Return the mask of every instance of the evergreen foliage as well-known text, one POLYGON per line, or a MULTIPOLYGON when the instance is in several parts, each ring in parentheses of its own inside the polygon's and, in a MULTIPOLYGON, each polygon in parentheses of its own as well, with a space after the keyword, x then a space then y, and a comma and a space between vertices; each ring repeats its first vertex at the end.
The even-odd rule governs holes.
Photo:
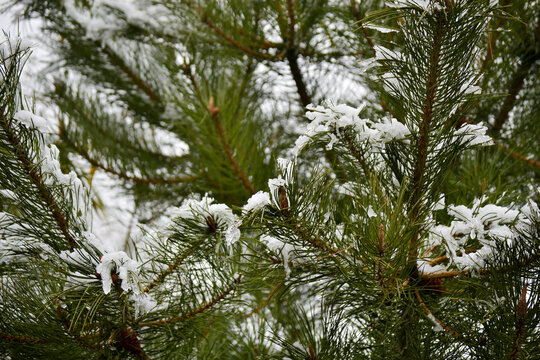
POLYGON ((21 71, 31 52, 24 42, 7 35, 0 47, 0 357, 16 359, 540 359, 540 186, 540 76, 540 2, 520 0, 349 0, 174 0, 3 0, 3 6, 19 10, 22 18, 42 18, 44 39, 56 55, 44 78, 44 103, 58 115, 52 123, 39 116, 20 88, 21 71), (94 174, 106 174, 136 206, 127 240, 96 234, 94 214, 103 207, 103 194, 93 188, 94 174))

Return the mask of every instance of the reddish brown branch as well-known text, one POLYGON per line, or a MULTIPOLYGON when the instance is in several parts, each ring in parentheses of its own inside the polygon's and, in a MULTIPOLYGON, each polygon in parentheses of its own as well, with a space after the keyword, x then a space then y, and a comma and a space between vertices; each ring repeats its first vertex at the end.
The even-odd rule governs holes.
POLYGON ((195 180, 200 176, 190 176, 175 178, 166 179, 158 178, 143 178, 130 175, 124 173, 116 170, 105 165, 90 156, 88 152, 82 148, 78 146, 73 142, 64 134, 62 134, 62 140, 63 140, 80 155, 92 165, 103 170, 108 173, 115 175, 122 179, 131 181, 136 183, 147 184, 172 184, 176 183, 189 182, 195 180))
POLYGON ((5 114, 3 107, 0 110, 0 121, 5 130, 7 138, 14 150, 17 158, 22 165, 26 173, 29 177, 31 181, 36 187, 41 198, 50 212, 67 243, 68 248, 70 251, 77 247, 76 241, 74 240, 69 231, 67 217, 55 200, 53 196, 45 184, 40 173, 32 162, 31 162, 25 149, 19 140, 5 114))
MULTIPOLYGON (((432 123, 435 99, 437 93, 439 70, 439 65, 442 43, 443 30, 445 23, 445 16, 441 11, 437 15, 437 22, 434 29, 432 50, 429 64, 426 94, 420 127, 420 132, 418 142, 418 148, 412 178, 412 187, 413 191, 411 199, 412 208, 410 214, 411 219, 414 223, 418 221, 422 211, 422 200, 424 189, 424 176, 428 152, 429 139, 432 123)), ((411 262, 416 262, 419 233, 421 229, 420 225, 415 225, 417 228, 409 243, 410 257, 411 262)))
POLYGON ((367 32, 367 29, 363 26, 363 22, 360 14, 357 7, 356 2, 355 0, 351 0, 351 10, 356 20, 356 23, 362 31, 365 38, 368 44, 374 55, 376 54, 374 47, 374 44, 372 40, 369 36, 367 32))
POLYGON ((222 300, 235 288, 236 284, 241 282, 242 275, 240 275, 234 279, 234 284, 232 285, 220 294, 212 299, 207 303, 196 309, 184 315, 171 318, 167 319, 145 322, 139 322, 137 326, 152 326, 163 325, 191 318, 211 308, 222 300))
POLYGON ((316 234, 312 233, 302 226, 298 224, 292 224, 295 233, 302 239, 303 239, 316 248, 334 254, 342 253, 331 245, 328 245, 325 240, 321 238, 316 234))
MULTIPOLYGON (((492 129, 493 135, 497 136, 508 119, 510 112, 514 108, 517 97, 524 84, 525 80, 529 73, 532 67, 539 58, 540 60, 540 52, 532 50, 526 49, 521 59, 521 62, 517 70, 507 86, 508 91, 492 129)), ((533 43, 529 45, 533 50, 535 45, 540 37, 540 20, 535 29, 533 43)))
POLYGON ((288 46, 289 48, 293 48, 295 43, 295 24, 296 24, 294 8, 293 0, 286 0, 287 9, 287 13, 289 18, 288 24, 289 24, 287 37, 288 35, 288 46))
POLYGON ((285 271, 283 278, 280 279, 270 291, 267 296, 258 306, 253 309, 248 313, 243 316, 246 318, 248 318, 257 313, 263 308, 267 305, 273 296, 279 289, 285 280, 286 273, 285 271))
POLYGON ((220 37, 233 46, 246 54, 252 56, 265 59, 274 60, 279 59, 284 57, 284 52, 274 55, 264 53, 250 49, 241 44, 227 34, 220 28, 215 24, 212 21, 198 6, 195 6, 195 10, 200 17, 201 21, 205 24, 211 29, 215 31, 220 37))
POLYGON ((130 80, 140 89, 152 100, 156 103, 161 104, 161 100, 157 93, 153 90, 136 74, 131 70, 124 60, 107 46, 102 46, 102 42, 96 42, 98 46, 111 60, 115 65, 119 67, 130 80))
POLYGON ((521 348, 523 335, 525 328, 527 313, 527 303, 526 299, 527 293, 527 285, 524 285, 522 291, 521 296, 517 304, 516 311, 517 319, 516 326, 516 330, 513 343, 511 352, 509 357, 512 360, 518 359, 519 353, 521 348))
POLYGON ((162 271, 160 275, 159 275, 149 284, 148 284, 144 290, 145 293, 147 293, 156 286, 164 280, 166 276, 170 275, 177 267, 181 265, 186 258, 194 251, 194 247, 191 247, 177 258, 168 268, 162 271))
POLYGON ((27 343, 31 344, 40 343, 46 343, 46 341, 42 339, 33 337, 29 337, 17 335, 5 334, 0 334, 0 339, 1 339, 12 342, 21 343, 27 343))
POLYGON ((215 98, 211 97, 209 103, 208 110, 210 114, 212 120, 220 138, 223 147, 229 162, 232 166, 236 174, 242 183, 244 187, 248 190, 250 194, 255 194, 255 190, 254 188, 236 161, 233 155, 232 151, 230 147, 224 130, 221 124, 219 114, 220 110, 214 103, 214 99, 215 98))
MULTIPOLYGON (((435 265, 441 262, 447 261, 448 260, 448 256, 444 255, 431 260, 428 262, 426 263, 429 264, 431 266, 435 265)), ((465 250, 465 254, 473 253, 479 250, 478 248, 471 248, 465 250)), ((462 254, 462 252, 458 251, 456 254, 459 256, 463 255, 462 254)))
POLYGON ((530 165, 537 167, 540 167, 540 162, 533 159, 527 157, 513 150, 507 146, 499 142, 494 140, 496 146, 509 153, 510 154, 514 157, 523 161, 524 161, 530 165))
POLYGON ((310 344, 308 344, 308 348, 309 358, 307 359, 312 360, 318 360, 318 359, 313 348, 310 344))
POLYGON ((429 309, 421 297, 419 292, 418 289, 415 289, 415 294, 417 299, 424 310, 432 320, 433 320, 438 324, 440 325, 442 329, 454 336, 466 342, 476 344, 479 343, 473 339, 468 339, 466 338, 461 334, 444 323, 441 320, 434 316, 433 312, 429 309))

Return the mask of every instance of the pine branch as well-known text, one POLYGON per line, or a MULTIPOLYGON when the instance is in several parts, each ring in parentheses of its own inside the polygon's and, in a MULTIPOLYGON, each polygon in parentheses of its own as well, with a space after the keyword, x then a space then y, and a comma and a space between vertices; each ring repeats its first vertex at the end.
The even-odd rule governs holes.
POLYGON ((231 291, 235 289, 235 285, 241 282, 242 275, 241 274, 236 278, 234 280, 234 284, 229 287, 224 291, 220 294, 212 299, 207 303, 200 307, 184 315, 171 318, 167 319, 152 321, 144 322, 140 322, 137 324, 139 327, 148 326, 156 326, 163 325, 176 322, 180 320, 188 319, 197 315, 213 307, 227 296, 231 291))
POLYGON ((283 36, 287 44, 287 49, 285 53, 285 56, 287 60, 291 74, 295 83, 302 107, 304 108, 313 102, 308 92, 303 76, 298 63, 298 49, 295 48, 295 26, 296 22, 295 17, 294 8, 292 0, 287 0, 288 27, 288 31, 283 36))
POLYGON ((80 345, 85 348, 92 349, 100 349, 99 344, 95 344, 87 342, 85 337, 80 335, 76 330, 75 332, 67 317, 67 313, 61 306, 60 298, 56 298, 56 315, 61 324, 64 328, 66 332, 74 341, 80 345))
POLYGON ((43 339, 38 338, 34 337, 28 337, 24 336, 7 334, 1 333, 0 335, 0 339, 5 340, 10 342, 21 343, 32 344, 41 343, 45 343, 47 342, 43 339))
POLYGON ((179 266, 180 266, 187 257, 195 250, 195 246, 189 248, 183 253, 179 256, 177 258, 170 266, 159 275, 149 284, 148 284, 144 290, 145 293, 148 293, 152 289, 159 284, 179 266))
POLYGON ((257 313, 267 305, 273 296, 279 289, 282 285, 285 280, 286 274, 288 273, 284 272, 284 274, 282 278, 278 281, 270 291, 266 297, 258 306, 253 309, 248 313, 244 315, 244 318, 248 318, 257 313))
POLYGON ((384 277, 383 266, 383 261, 385 254, 386 249, 386 245, 384 239, 384 225, 380 223, 379 232, 379 243, 377 244, 378 254, 378 258, 376 266, 376 273, 380 288, 383 290, 386 288, 386 285, 384 277))
POLYGON ((133 72, 122 58, 106 45, 103 45, 101 41, 96 41, 96 46, 102 50, 111 60, 113 64, 117 66, 127 77, 153 101, 158 104, 162 104, 162 101, 158 94, 148 85, 134 72, 133 72))
POLYGON ((534 37, 535 41, 531 45, 531 50, 527 50, 522 57, 521 62, 513 77, 507 86, 508 92, 500 109, 492 129, 493 136, 497 138, 507 120, 511 111, 514 107, 519 93, 523 86, 526 78, 529 74, 530 70, 537 60, 540 59, 540 52, 533 50, 535 49, 534 45, 540 40, 540 20, 535 28, 534 37))
POLYGON ((208 111, 220 138, 220 140, 229 162, 232 166, 236 174, 245 188, 247 189, 250 194, 255 194, 255 190, 254 188, 236 161, 233 155, 230 147, 225 133, 221 123, 219 115, 220 109, 214 105, 214 99, 212 96, 209 101, 208 111))
MULTIPOLYGON (((486 50, 486 53, 482 62, 480 70, 480 74, 484 73, 486 69, 488 64, 493 60, 493 56, 494 50, 496 46, 499 34, 501 34, 497 30, 503 25, 504 19, 503 17, 499 17, 494 27, 495 32, 494 32, 492 37, 488 32, 488 42, 486 50)), ((508 7, 512 0, 504 0, 501 5, 504 8, 508 7)))
POLYGON ((320 250, 334 254, 341 254, 341 252, 331 245, 327 244, 327 242, 315 233, 312 233, 307 229, 301 225, 290 221, 290 225, 296 235, 300 238, 304 240, 314 247, 320 250))
POLYGON ((66 241, 69 250, 71 251, 77 247, 77 243, 70 234, 66 215, 57 203, 35 166, 30 160, 24 147, 20 142, 5 113, 5 109, 0 107, 0 123, 4 129, 8 140, 13 148, 16 156, 33 184, 36 186, 41 198, 50 212, 66 241))
POLYGON ((195 10, 199 16, 201 21, 211 29, 215 31, 219 36, 234 47, 246 54, 254 57, 259 58, 270 60, 277 60, 283 58, 285 54, 284 52, 274 55, 253 50, 244 46, 223 31, 223 30, 213 23, 206 13, 201 10, 199 6, 195 5, 195 10))
MULTIPOLYGON (((122 179, 131 181, 135 183, 144 184, 173 184, 189 182, 193 181, 200 177, 200 175, 196 176, 190 176, 175 178, 166 179, 160 178, 145 178, 129 175, 109 167, 101 163, 97 160, 91 157, 89 153, 82 148, 78 146, 63 132, 61 132, 61 139, 93 166, 101 169, 106 172, 117 176, 122 179)), ((61 122, 61 129, 63 126, 61 122)))
POLYGON ((287 11, 288 19, 289 17, 288 26, 288 31, 287 35, 288 39, 288 48, 291 49, 294 47, 295 43, 295 27, 296 23, 295 16, 293 0, 286 0, 287 11))
MULTIPOLYGON (((438 87, 439 63, 441 52, 443 30, 445 25, 445 14, 441 11, 437 11, 436 15, 437 21, 434 27, 433 39, 428 73, 426 94, 423 111, 418 142, 418 148, 412 178, 412 183, 413 193, 411 199, 412 209, 410 213, 411 219, 413 223, 418 221, 422 212, 423 207, 422 200, 424 192, 424 176, 427 157, 430 133, 431 129, 434 105, 438 87)), ((415 224, 416 230, 409 244, 409 254, 411 263, 416 263, 418 248, 418 243, 421 226, 415 224)))
POLYGON ((421 306, 431 319, 438 323, 441 327, 443 329, 447 332, 459 339, 467 343, 478 344, 477 340, 472 339, 468 339, 458 332, 447 325, 435 316, 431 310, 427 306, 421 297, 418 289, 415 289, 415 295, 417 299, 421 306))
POLYGON ((302 107, 303 108, 307 107, 308 105, 312 103, 312 99, 308 93, 307 88, 304 81, 303 76, 298 63, 298 50, 291 48, 289 48, 286 53, 286 58, 287 58, 292 77, 295 83, 302 107))
MULTIPOLYGON (((163 158, 167 156, 148 148, 143 149, 128 141, 124 141, 117 136, 115 137, 116 134, 112 134, 110 129, 104 129, 100 123, 93 118, 97 117, 94 113, 90 114, 88 113, 95 109, 91 108, 89 110, 77 103, 72 95, 67 93, 65 84, 56 81, 54 84, 56 95, 61 98, 62 101, 65 101, 69 108, 67 109, 63 108, 63 104, 59 105, 62 111, 71 115, 71 110, 75 111, 77 115, 77 120, 81 120, 89 125, 94 130, 98 132, 103 138, 107 138, 116 143, 122 141, 121 144, 122 148, 127 148, 138 153, 142 150, 150 155, 163 158)), ((65 126, 62 120, 60 120, 60 133, 64 130, 65 126)), ((178 156, 174 156, 173 159, 181 159, 183 155, 178 156)))
MULTIPOLYGON (((463 271, 456 270, 440 272, 432 273, 427 273, 419 272, 419 277, 423 279, 431 279, 452 278, 458 276, 465 276, 471 273, 472 269, 462 270, 463 271)), ((482 269, 476 272, 480 275, 491 275, 495 271, 507 271, 511 269, 517 265, 512 265, 510 266, 505 266, 500 268, 482 269)), ((521 261, 520 264, 522 266, 529 265, 540 259, 540 253, 538 253, 533 255, 528 258, 521 261)))
POLYGON ((527 313, 527 285, 524 285, 522 291, 521 296, 517 304, 516 311, 517 318, 516 325, 516 330, 513 343, 511 352, 509 356, 511 360, 515 360, 518 359, 523 339, 523 334, 525 329, 527 313))
POLYGON ((525 162, 535 167, 540 167, 540 162, 525 156, 513 150, 507 146, 499 142, 494 140, 495 145, 505 151, 512 155, 512 156, 525 162))
POLYGON ((342 131, 339 135, 336 130, 334 133, 336 136, 341 135, 343 136, 347 144, 349 150, 357 161, 362 169, 362 170, 367 178, 371 177, 371 172, 367 165, 366 164, 364 159, 362 155, 349 134, 345 131, 342 131))
POLYGON ((364 27, 362 19, 357 7, 356 1, 355 0, 351 0, 351 10, 355 19, 356 19, 356 23, 362 31, 363 34, 365 39, 374 55, 376 55, 376 52, 374 48, 374 44, 372 39, 368 36, 367 29, 364 27))

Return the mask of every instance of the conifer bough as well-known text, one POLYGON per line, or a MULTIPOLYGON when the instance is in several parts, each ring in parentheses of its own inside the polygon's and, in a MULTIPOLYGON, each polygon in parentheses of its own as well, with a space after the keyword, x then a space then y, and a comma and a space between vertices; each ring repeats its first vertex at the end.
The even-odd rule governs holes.
POLYGON ((56 64, 42 80, 46 91, 33 103, 21 93, 20 78, 30 51, 24 40, 7 34, 0 46, 0 354, 2 358, 89 359, 540 359, 540 306, 539 113, 540 2, 536 1, 438 0, 349 1, 314 0, 200 1, 103 0, 89 1, 2 1, 26 18, 40 18, 56 64), (109 193, 116 188, 134 205, 126 237, 118 237, 99 216, 109 213, 109 193), (49 109, 47 119, 37 115, 34 105, 49 109))

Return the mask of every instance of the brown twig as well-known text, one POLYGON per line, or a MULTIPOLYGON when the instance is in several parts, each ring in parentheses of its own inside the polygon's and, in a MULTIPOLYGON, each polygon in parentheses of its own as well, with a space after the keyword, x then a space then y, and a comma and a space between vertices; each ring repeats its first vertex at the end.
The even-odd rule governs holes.
POLYGON ((111 49, 107 45, 103 46, 101 41, 96 41, 96 46, 101 49, 110 58, 112 62, 122 70, 126 76, 152 100, 157 104, 161 104, 162 102, 158 94, 147 85, 138 75, 133 72, 122 58, 111 49))
POLYGON ((439 247, 442 245, 436 245, 434 246, 424 253, 421 257, 422 258, 424 258, 428 256, 439 247))
POLYGON ((156 286, 164 280, 166 276, 170 275, 177 267, 181 265, 186 258, 195 250, 195 247, 191 247, 183 253, 166 269, 161 272, 161 274, 156 277, 152 282, 148 284, 144 290, 145 293, 147 293, 156 286))
POLYGON ((250 49, 244 46, 227 34, 220 28, 215 24, 212 21, 198 6, 195 6, 195 10, 200 17, 201 21, 214 31, 222 38, 227 42, 241 51, 248 55, 260 58, 271 60, 275 60, 283 58, 286 54, 284 52, 274 55, 264 53, 250 49))
POLYGON ((232 285, 220 294, 212 299, 207 303, 196 309, 186 314, 172 318, 153 321, 143 322, 139 322, 137 326, 152 326, 163 325, 175 322, 182 320, 188 319, 197 315, 212 307, 225 298, 235 287, 235 285, 241 282, 242 275, 240 275, 234 279, 234 284, 232 285))
POLYGON ((4 334, 0 334, 0 339, 6 340, 11 342, 22 343, 28 343, 32 344, 39 343, 45 343, 47 342, 43 339, 38 338, 34 337, 29 337, 18 335, 4 334))
POLYGON ((524 285, 522 291, 521 296, 517 304, 516 311, 517 318, 516 327, 516 331, 513 343, 512 350, 509 357, 512 360, 518 359, 519 352, 520 352, 523 334, 524 333, 527 314, 527 298, 526 300, 527 292, 527 285, 524 285))
MULTIPOLYGON (((431 260, 428 262, 426 263, 431 266, 432 266, 437 264, 441 262, 447 261, 449 259, 448 256, 444 255, 431 260)), ((470 248, 465 250, 465 254, 473 253, 479 250, 478 248, 470 248)), ((459 251, 455 254, 460 255, 462 255, 463 254, 459 251)))
POLYGON ((537 167, 540 167, 540 162, 533 159, 527 157, 513 150, 507 146, 499 142, 494 140, 495 145, 505 151, 512 155, 514 157, 523 161, 524 161, 530 165, 537 167))
MULTIPOLYGON (((413 223, 418 221, 421 214, 423 205, 422 202, 424 187, 424 176, 428 152, 429 137, 432 124, 432 120, 438 85, 439 63, 441 51, 443 30, 445 23, 445 16, 442 12, 438 12, 437 17, 437 22, 434 29, 433 38, 433 44, 428 73, 426 94, 420 127, 420 133, 418 141, 418 149, 412 177, 412 185, 413 191, 411 199, 412 208, 410 212, 410 216, 413 223)), ((422 226, 418 225, 414 234, 411 238, 409 245, 410 257, 410 262, 416 262, 418 241, 421 228, 422 226)))
POLYGON ((173 184, 178 183, 189 182, 195 180, 201 176, 190 176, 175 178, 166 179, 158 178, 143 178, 130 175, 124 173, 116 170, 105 165, 90 156, 90 154, 85 150, 77 145, 67 137, 64 133, 62 136, 62 140, 73 149, 93 166, 101 169, 106 172, 117 176, 122 179, 131 181, 136 183, 147 184, 173 184))
POLYGON ((415 293, 417 299, 424 310, 431 318, 433 320, 438 323, 441 327, 443 329, 447 332, 460 339, 466 342, 474 344, 478 344, 477 340, 472 339, 468 339, 458 332, 447 325, 439 319, 438 318, 434 316, 433 312, 429 309, 421 297, 419 292, 418 289, 414 289, 415 293))
POLYGON ((20 142, 4 112, 4 108, 0 108, 0 122, 5 131, 7 138, 14 150, 16 157, 22 165, 26 173, 29 177, 31 181, 36 187, 41 198, 50 212, 58 227, 62 233, 67 243, 68 249, 71 251, 78 246, 69 231, 68 222, 66 215, 57 203, 49 190, 45 184, 40 173, 37 169, 35 165, 31 162, 25 149, 20 142))
POLYGON ((318 261, 326 258, 335 256, 345 252, 353 248, 354 246, 352 245, 346 248, 333 253, 322 256, 315 259, 315 261, 318 261))
POLYGON ((363 26, 363 22, 360 14, 357 7, 356 2, 355 0, 351 0, 351 10, 356 20, 356 23, 362 31, 365 38, 368 44, 374 55, 376 55, 376 52, 374 48, 374 44, 372 39, 368 36, 367 29, 363 26))
POLYGON ((248 313, 244 315, 244 318, 248 318, 257 313, 263 308, 267 305, 273 296, 279 289, 285 280, 286 275, 285 271, 283 276, 275 285, 270 291, 267 296, 258 306, 253 309, 248 313))
MULTIPOLYGON (((449 278, 458 276, 462 276, 470 274, 472 270, 454 270, 450 271, 431 273, 426 273, 420 272, 418 276, 424 279, 449 278)), ((480 275, 489 275, 496 271, 503 271, 512 268, 512 266, 505 266, 500 268, 483 269, 476 272, 480 275)), ((520 263, 522 265, 526 265, 531 263, 539 259, 540 259, 540 253, 537 253, 527 259, 522 260, 520 263)))
POLYGON ((220 110, 214 103, 214 98, 210 97, 208 108, 209 113, 212 120, 220 138, 223 147, 230 164, 232 165, 236 174, 242 183, 244 187, 248 190, 250 194, 255 194, 255 190, 254 188, 236 161, 233 155, 230 147, 224 130, 221 124, 220 118, 219 116, 220 110))
POLYGON ((318 359, 313 348, 310 344, 308 344, 308 348, 309 358, 307 359, 312 360, 318 360, 318 359))
POLYGON ((288 46, 289 48, 293 48, 295 43, 295 27, 296 23, 295 16, 293 0, 286 0, 287 10, 287 14, 289 19, 288 24, 288 35, 287 33, 288 41, 288 46))
POLYGON ((337 254, 341 252, 331 245, 328 245, 325 240, 318 236, 317 234, 311 233, 305 228, 298 224, 291 224, 294 231, 296 235, 303 239, 316 248, 328 252, 332 254, 337 254))
POLYGON ((534 45, 540 40, 540 20, 536 26, 534 33, 534 43, 529 44, 530 48, 526 50, 521 58, 521 62, 513 77, 508 84, 508 92, 505 98, 498 115, 497 115, 492 131, 496 138, 497 136, 508 119, 510 112, 514 108, 517 97, 524 84, 526 78, 535 62, 540 58, 540 52, 534 50, 534 45))

